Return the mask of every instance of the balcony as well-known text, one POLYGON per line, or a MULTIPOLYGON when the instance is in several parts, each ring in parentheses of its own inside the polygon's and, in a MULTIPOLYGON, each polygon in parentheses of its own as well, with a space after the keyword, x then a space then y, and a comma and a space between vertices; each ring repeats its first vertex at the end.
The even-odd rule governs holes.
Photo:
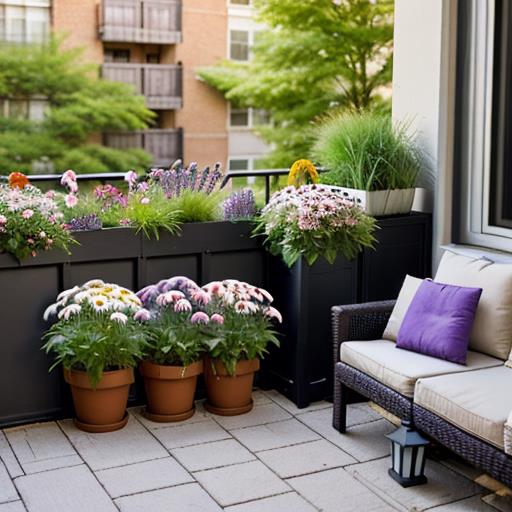
POLYGON ((181 0, 103 0, 100 6, 100 38, 106 42, 125 42, 159 44, 176 44, 181 42, 181 0))
POLYGON ((102 66, 102 76, 106 79, 126 83, 132 85, 137 93, 145 96, 148 108, 155 109, 176 109, 182 107, 182 70, 181 66, 174 65, 152 64, 122 63, 107 63, 102 66))
POLYGON ((169 165, 175 160, 183 156, 183 129, 149 129, 149 130, 133 132, 122 132, 108 133, 104 134, 104 141, 107 146, 119 149, 129 149, 136 148, 143 149, 153 156, 153 165, 160 166, 169 165))

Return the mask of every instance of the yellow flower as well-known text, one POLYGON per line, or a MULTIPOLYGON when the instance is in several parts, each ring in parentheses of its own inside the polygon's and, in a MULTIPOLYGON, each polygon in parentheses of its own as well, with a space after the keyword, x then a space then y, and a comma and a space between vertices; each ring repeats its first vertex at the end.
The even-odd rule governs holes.
POLYGON ((294 186, 297 188, 305 184, 313 183, 317 183, 319 179, 319 176, 315 166, 312 162, 306 159, 300 159, 295 162, 292 166, 288 175, 288 186, 294 186))

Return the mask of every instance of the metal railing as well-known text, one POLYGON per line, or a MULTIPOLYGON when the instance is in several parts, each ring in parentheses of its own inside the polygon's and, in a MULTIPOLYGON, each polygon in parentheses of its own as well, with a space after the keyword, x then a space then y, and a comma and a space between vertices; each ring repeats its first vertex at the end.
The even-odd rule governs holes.
POLYGON ((168 64, 115 63, 105 63, 102 67, 102 75, 104 79, 115 81, 122 82, 133 86, 136 93, 140 94, 145 96, 147 107, 153 109, 176 109, 182 107, 182 67, 178 65, 168 64))

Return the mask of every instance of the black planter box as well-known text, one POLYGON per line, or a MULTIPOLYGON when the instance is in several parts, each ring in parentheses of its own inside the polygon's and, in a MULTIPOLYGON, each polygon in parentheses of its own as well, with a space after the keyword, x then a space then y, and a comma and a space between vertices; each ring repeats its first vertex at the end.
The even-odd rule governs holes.
POLYGON ((406 274, 422 278, 429 276, 431 272, 431 215, 414 213, 409 215, 382 218, 378 220, 377 243, 374 249, 365 250, 351 262, 339 257, 332 266, 322 258, 311 267, 304 261, 300 261, 290 269, 278 258, 270 257, 268 287, 275 298, 276 306, 283 314, 283 320, 280 350, 273 348, 263 363, 263 380, 265 386, 275 388, 288 397, 300 408, 308 406, 311 401, 331 398, 333 386, 333 366, 331 324, 331 306, 390 299, 396 299, 406 274))
MULTIPOLYGON (((48 373, 51 360, 40 350, 42 334, 48 326, 41 318, 47 306, 53 302, 60 291, 94 278, 117 283, 134 290, 174 275, 185 275, 201 283, 233 277, 264 287, 266 255, 259 240, 251 237, 253 226, 248 222, 214 222, 184 224, 179 237, 163 233, 158 241, 148 239, 130 229, 118 228, 75 234, 80 244, 72 247, 70 256, 61 251, 51 251, 19 263, 11 254, 0 254, 0 289, 2 293, 0 312, 0 426, 24 422, 57 418, 71 414, 69 392, 58 370, 48 373)), ((141 403, 144 397, 141 383, 137 382, 131 393, 131 405, 141 403)))

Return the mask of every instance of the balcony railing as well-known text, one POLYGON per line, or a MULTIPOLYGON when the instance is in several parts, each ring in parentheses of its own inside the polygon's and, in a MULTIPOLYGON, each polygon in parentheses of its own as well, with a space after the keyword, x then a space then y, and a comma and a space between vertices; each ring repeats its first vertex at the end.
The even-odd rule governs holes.
POLYGON ((183 129, 150 129, 145 131, 108 133, 104 134, 104 141, 107 146, 119 149, 127 149, 136 148, 143 149, 152 155, 153 159, 153 165, 160 166, 167 166, 179 158, 183 158, 183 129))
POLYGON ((103 41, 112 42, 127 42, 161 44, 175 44, 181 42, 181 21, 182 15, 181 0, 102 0, 100 8, 100 36, 103 41))
POLYGON ((102 68, 102 75, 105 79, 117 81, 132 85, 137 93, 145 96, 148 108, 155 109, 176 109, 182 107, 182 70, 181 66, 175 65, 153 64, 121 63, 105 63, 102 68))

